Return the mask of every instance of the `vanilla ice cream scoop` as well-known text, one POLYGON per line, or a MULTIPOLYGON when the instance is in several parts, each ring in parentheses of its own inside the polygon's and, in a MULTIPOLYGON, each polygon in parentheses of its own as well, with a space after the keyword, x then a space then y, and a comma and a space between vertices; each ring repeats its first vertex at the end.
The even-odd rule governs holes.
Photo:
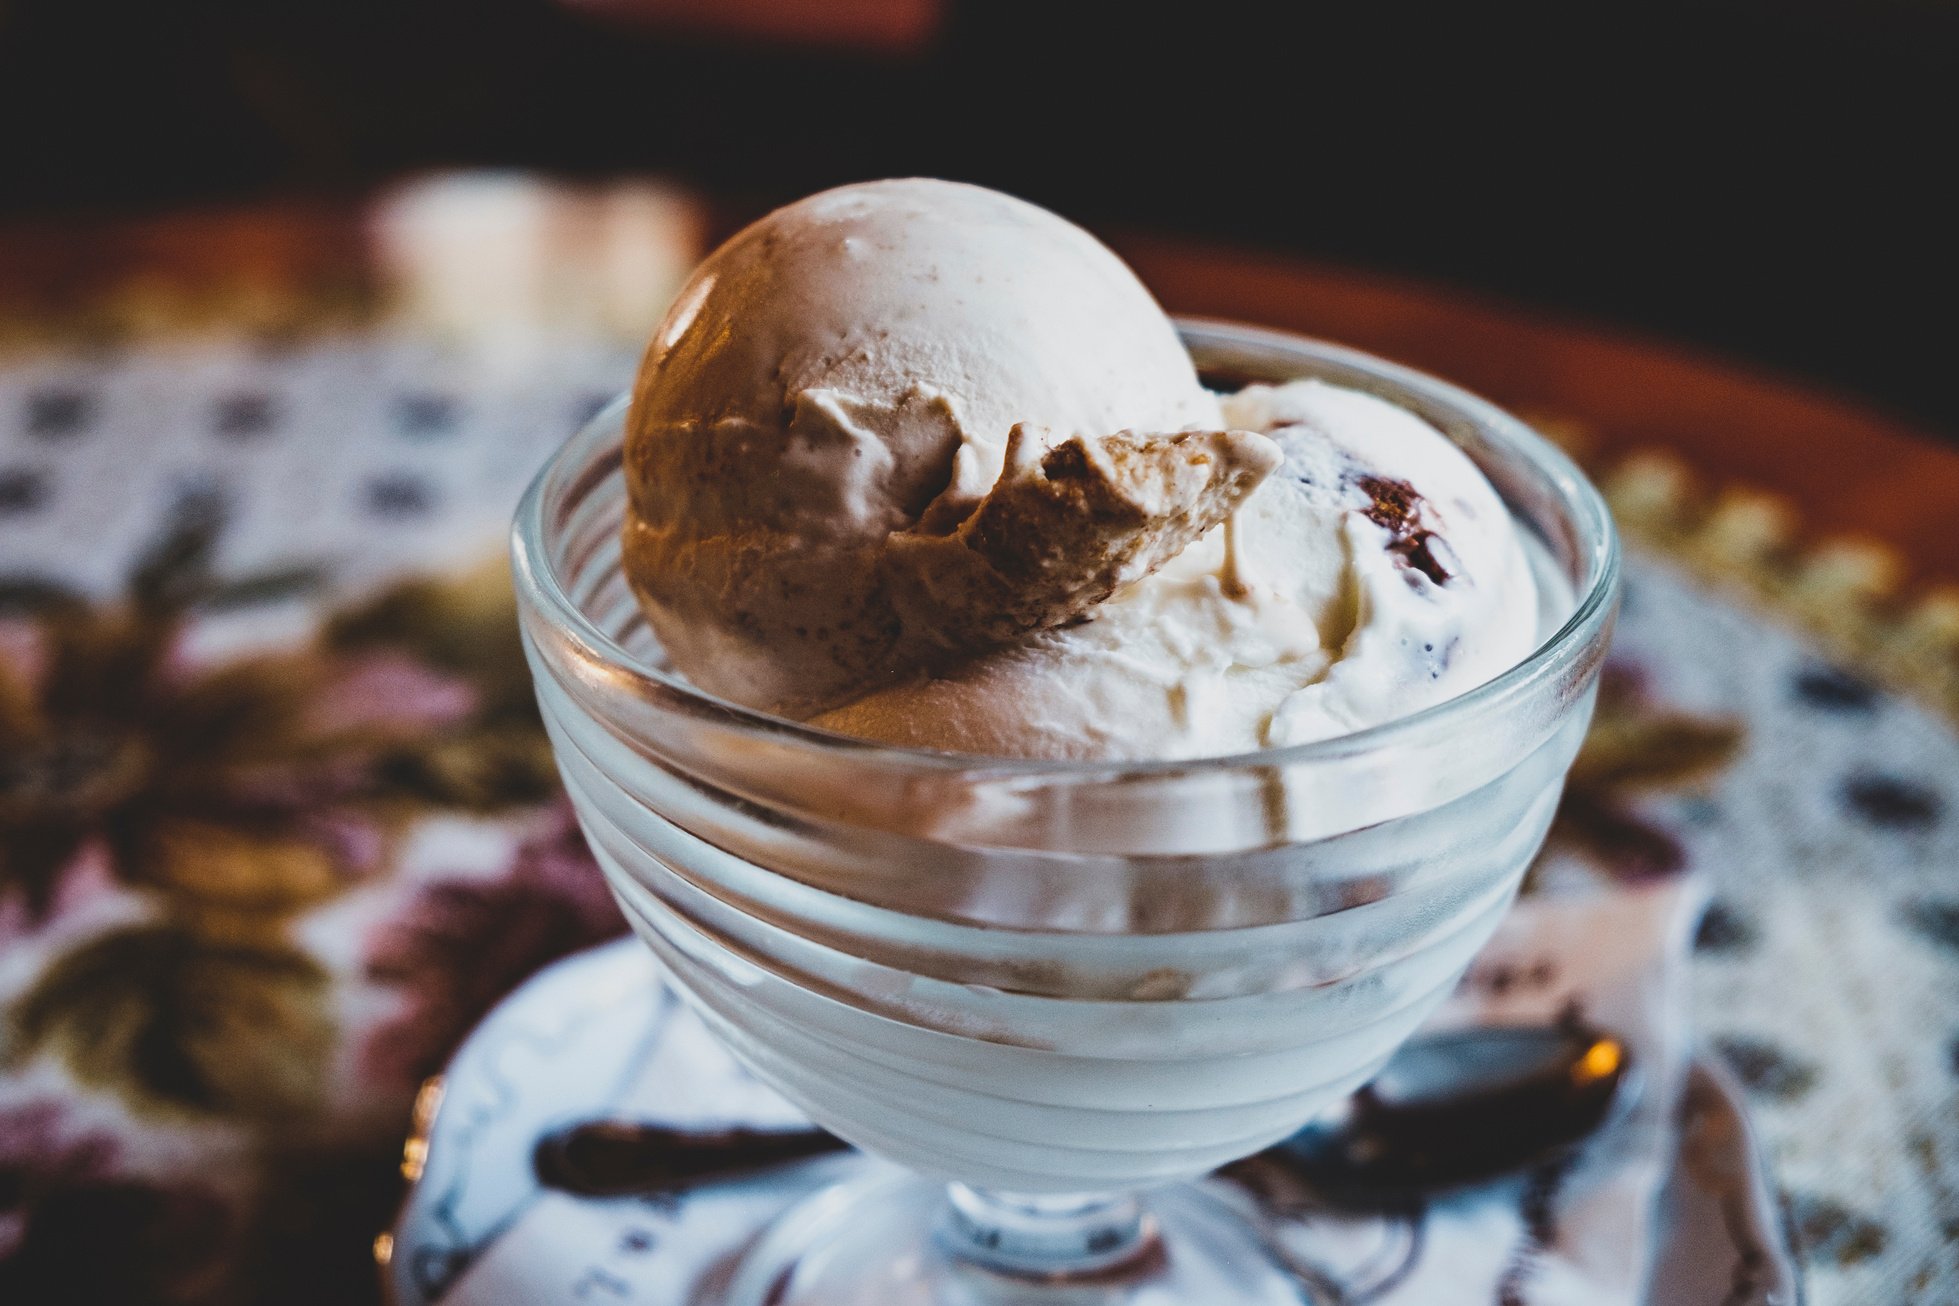
POLYGON ((691 278, 653 338, 635 384, 627 422, 625 572, 674 665, 704 688, 750 705, 802 716, 1071 619, 1160 566, 1230 513, 1281 460, 1263 436, 1228 430, 1166 317, 1126 266, 1085 232, 1042 209, 980 187, 908 179, 846 186, 773 212, 720 247, 691 278))
POLYGON ((1374 396, 1316 381, 1251 387, 1223 400, 1229 425, 1269 434, 1285 459, 1224 525, 1074 622, 970 658, 955 668, 877 690, 814 719, 828 728, 902 745, 1012 756, 1086 759, 1215 756, 1328 738, 1406 715, 1480 685, 1530 653, 1544 633, 1534 573, 1507 508, 1473 463, 1437 430, 1406 410, 1374 396))

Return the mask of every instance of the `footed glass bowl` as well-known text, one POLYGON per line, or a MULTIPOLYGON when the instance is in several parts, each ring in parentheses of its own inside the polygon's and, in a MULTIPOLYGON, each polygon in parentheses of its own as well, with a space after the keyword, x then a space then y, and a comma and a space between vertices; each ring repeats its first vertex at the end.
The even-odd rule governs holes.
POLYGON ((1563 619, 1529 658, 1479 689, 1394 722, 1310 745, 1197 761, 1083 764, 1012 760, 888 748, 774 718, 698 692, 668 668, 620 573, 622 399, 573 437, 545 468, 519 508, 513 551, 525 638, 544 717, 584 829, 629 920, 710 1025, 755 1073, 841 1137, 902 1167, 826 1192, 788 1213, 746 1256, 727 1289, 728 1303, 1235 1303, 1315 1300, 1243 1207, 1195 1178, 1281 1139, 1374 1074, 1450 989, 1498 922, 1542 840, 1589 717, 1618 594, 1617 540, 1601 498, 1563 454, 1504 412, 1438 380, 1326 343, 1233 325, 1182 322, 1184 340, 1214 387, 1314 376, 1386 396, 1438 426, 1482 467, 1570 597, 1563 619))

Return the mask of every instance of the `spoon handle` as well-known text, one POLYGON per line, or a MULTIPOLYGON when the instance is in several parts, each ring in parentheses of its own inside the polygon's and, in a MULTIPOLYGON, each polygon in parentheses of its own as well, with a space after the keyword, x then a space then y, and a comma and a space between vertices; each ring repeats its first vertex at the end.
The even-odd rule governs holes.
POLYGON ((569 1126, 541 1137, 533 1154, 536 1172, 545 1185, 582 1196, 614 1196, 671 1190, 709 1179, 723 1179, 810 1157, 845 1150, 849 1145, 821 1129, 759 1130, 740 1128, 698 1131, 620 1120, 595 1120, 569 1126))

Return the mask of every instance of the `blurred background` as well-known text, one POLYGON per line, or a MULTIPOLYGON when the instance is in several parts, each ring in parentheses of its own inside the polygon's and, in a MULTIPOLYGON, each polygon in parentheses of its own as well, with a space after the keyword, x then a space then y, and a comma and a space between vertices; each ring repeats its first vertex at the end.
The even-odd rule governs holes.
MULTIPOLYGON (((1717 894, 1696 941, 1695 1024, 1748 1087, 1820 1305, 1959 1299, 1959 790, 1959 386, 1952 385, 1959 0, 1727 0, 1112 4, 963 0, 0 0, 0 1303, 355 1306, 374 1301, 404 1183, 422 1175, 441 1071, 466 1033, 537 969, 623 929, 562 801, 521 654, 503 550, 514 501, 548 451, 628 383, 650 328, 709 243, 777 203, 849 179, 931 173, 1016 191, 1104 235, 1170 308, 1320 334, 1448 377, 1518 412, 1573 451, 1601 483, 1637 552, 1618 654, 1554 843, 1632 893, 1705 872, 1717 894)), ((403 1242, 431 1300, 474 1250, 403 1242)))
POLYGON ((1152 6, 1000 0, 368 0, 243 5, 212 0, 0 0, 0 222, 33 226, 270 198, 342 201, 406 174, 471 165, 536 170, 573 179, 651 173, 703 188, 732 219, 840 180, 917 172, 974 180, 1019 193, 1096 227, 1201 237, 1402 274, 1699 345, 1774 372, 1802 376, 1940 433, 1959 427, 1959 399, 1946 379, 1954 289, 1951 250, 1959 5, 1943 0, 1665 0, 1635 6, 1421 0, 1283 6, 1236 0, 1152 6))

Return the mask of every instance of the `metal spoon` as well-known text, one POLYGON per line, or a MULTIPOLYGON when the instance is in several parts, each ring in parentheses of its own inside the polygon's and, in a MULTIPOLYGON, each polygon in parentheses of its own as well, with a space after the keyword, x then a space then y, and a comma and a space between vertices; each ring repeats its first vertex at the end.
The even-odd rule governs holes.
MULTIPOLYGON (((1420 1038, 1404 1046, 1374 1081, 1283 1142, 1225 1171, 1257 1188, 1259 1171, 1276 1169, 1310 1185, 1317 1195, 1343 1205, 1371 1205, 1484 1180, 1543 1162, 1574 1146, 1628 1106, 1638 1087, 1628 1052, 1616 1038, 1571 1025, 1484 1028, 1420 1038)), ((542 1137, 533 1155, 537 1175, 549 1187, 587 1196, 644 1195, 737 1176, 849 1147, 823 1129, 690 1131, 631 1121, 603 1119, 574 1124, 542 1137)))
POLYGON ((1406 1045, 1373 1081, 1279 1144, 1226 1170, 1258 1189, 1257 1171, 1264 1166, 1306 1183, 1319 1200, 1346 1207, 1395 1207, 1416 1198, 1493 1179, 1557 1159, 1630 1108, 1640 1087, 1630 1054, 1618 1039, 1583 1027, 1485 1027, 1421 1038, 1406 1045))

